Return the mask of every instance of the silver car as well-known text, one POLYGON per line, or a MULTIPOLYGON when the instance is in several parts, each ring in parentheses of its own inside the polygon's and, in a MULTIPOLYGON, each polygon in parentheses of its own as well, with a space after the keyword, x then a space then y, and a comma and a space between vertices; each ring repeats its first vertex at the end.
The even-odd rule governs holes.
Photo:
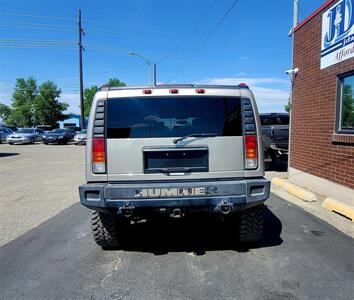
POLYGON ((270 181, 264 178, 264 166, 261 127, 255 99, 252 92, 246 85, 236 86, 215 86, 183 85, 135 87, 104 87, 96 94, 92 103, 87 133, 86 158, 86 184, 80 185, 80 199, 82 204, 92 210, 92 233, 97 244, 103 247, 119 247, 123 232, 128 232, 132 220, 136 221, 140 219, 150 220, 159 215, 166 218, 180 218, 197 212, 214 213, 224 219, 223 215, 230 215, 230 226, 234 226, 235 235, 231 237, 243 242, 254 242, 262 237, 264 207, 263 203, 268 199, 270 190, 270 181))
POLYGON ((88 130, 84 129, 79 132, 79 133, 75 135, 74 140, 74 144, 77 145, 81 144, 84 145, 86 144, 87 132, 87 131, 88 130))
POLYGON ((41 141, 44 133, 41 129, 35 128, 21 128, 17 131, 7 136, 6 141, 11 145, 16 144, 14 143, 21 144, 33 144, 37 141, 41 141))
POLYGON ((0 144, 4 142, 6 142, 6 140, 7 136, 13 133, 14 132, 10 129, 6 127, 0 127, 0 144))

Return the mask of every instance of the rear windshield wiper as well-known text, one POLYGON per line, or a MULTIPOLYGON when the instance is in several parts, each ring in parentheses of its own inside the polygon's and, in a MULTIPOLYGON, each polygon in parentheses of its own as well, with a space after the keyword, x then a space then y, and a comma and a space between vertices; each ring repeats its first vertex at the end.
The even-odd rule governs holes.
POLYGON ((214 137, 219 135, 215 133, 192 133, 194 134, 190 134, 173 140, 173 143, 176 144, 181 141, 189 137, 214 137))

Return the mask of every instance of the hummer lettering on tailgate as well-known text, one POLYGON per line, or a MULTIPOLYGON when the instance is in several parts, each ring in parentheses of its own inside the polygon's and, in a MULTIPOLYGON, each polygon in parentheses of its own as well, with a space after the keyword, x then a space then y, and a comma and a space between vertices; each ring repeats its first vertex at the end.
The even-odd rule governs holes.
POLYGON ((150 188, 138 190, 135 191, 135 193, 134 197, 139 198, 148 198, 169 197, 173 197, 194 196, 202 196, 207 194, 207 189, 204 187, 196 187, 194 188, 188 187, 186 188, 150 188))

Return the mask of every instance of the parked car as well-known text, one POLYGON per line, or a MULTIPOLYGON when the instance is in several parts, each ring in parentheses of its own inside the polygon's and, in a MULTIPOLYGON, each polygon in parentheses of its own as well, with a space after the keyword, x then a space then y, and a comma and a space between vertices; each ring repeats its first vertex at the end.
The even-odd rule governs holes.
POLYGON ((81 144, 84 145, 86 144, 87 135, 87 131, 88 130, 84 129, 79 132, 79 133, 75 135, 74 140, 74 144, 77 145, 81 144))
POLYGON ((46 133, 43 137, 43 143, 46 144, 52 143, 59 144, 66 144, 72 140, 76 134, 76 132, 70 129, 54 129, 53 131, 46 133))
POLYGON ((8 135, 6 139, 9 144, 12 145, 15 143, 22 144, 29 144, 29 143, 33 144, 37 141, 41 141, 44 133, 41 129, 35 128, 20 128, 15 132, 9 135, 8 135))
POLYGON ((95 95, 91 108, 87 137, 86 154, 86 183, 80 186, 80 199, 82 204, 92 210, 92 235, 97 244, 103 247, 119 247, 124 234, 129 235, 130 221, 151 220, 158 215, 168 218, 182 218, 188 215, 192 217, 194 213, 213 213, 223 220, 229 220, 228 226, 235 232, 229 238, 242 242, 256 242, 262 237, 263 230, 264 202, 268 199, 270 190, 270 181, 264 178, 264 168, 263 151, 259 151, 262 144, 261 128, 255 99, 250 89, 246 86, 171 85, 152 87, 105 87, 95 95))
POLYGON ((81 127, 75 126, 68 126, 64 128, 69 129, 70 129, 76 132, 77 133, 78 133, 82 130, 81 127))
POLYGON ((14 132, 15 132, 19 129, 15 126, 11 126, 5 125, 6 126, 2 126, 10 129, 13 131, 14 132))
POLYGON ((266 114, 260 114, 260 118, 261 122, 263 142, 265 154, 265 163, 273 162, 279 159, 286 160, 288 155, 289 133, 289 113, 268 113, 266 114))
POLYGON ((6 127, 0 127, 0 144, 4 142, 6 142, 6 140, 7 136, 13 133, 14 132, 10 129, 6 127))

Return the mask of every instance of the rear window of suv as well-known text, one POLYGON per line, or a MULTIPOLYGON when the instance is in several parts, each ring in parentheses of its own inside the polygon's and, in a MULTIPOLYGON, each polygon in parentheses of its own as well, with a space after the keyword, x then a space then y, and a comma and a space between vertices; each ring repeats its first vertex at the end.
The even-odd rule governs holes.
POLYGON ((211 133, 221 136, 242 136, 242 128, 241 101, 240 97, 217 97, 219 96, 187 97, 180 96, 178 97, 145 97, 125 98, 109 99, 107 102, 107 138, 146 138, 169 137, 178 137, 196 133, 211 133))
POLYGON ((289 125, 289 116, 287 115, 260 115, 261 125, 289 125))

